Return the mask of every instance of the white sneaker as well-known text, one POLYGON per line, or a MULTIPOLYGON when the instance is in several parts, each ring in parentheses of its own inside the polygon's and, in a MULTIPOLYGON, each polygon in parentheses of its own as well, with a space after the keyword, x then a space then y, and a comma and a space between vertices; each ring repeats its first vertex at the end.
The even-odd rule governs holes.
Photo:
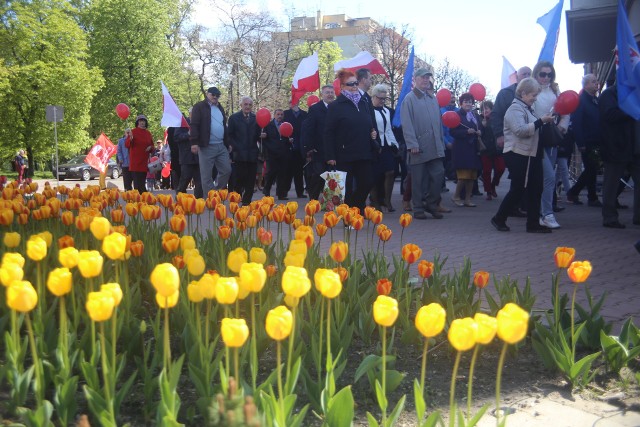
POLYGON ((545 216, 541 218, 540 217, 539 223, 541 226, 545 226, 552 229, 556 229, 561 227, 559 223, 556 220, 553 214, 549 214, 545 216))

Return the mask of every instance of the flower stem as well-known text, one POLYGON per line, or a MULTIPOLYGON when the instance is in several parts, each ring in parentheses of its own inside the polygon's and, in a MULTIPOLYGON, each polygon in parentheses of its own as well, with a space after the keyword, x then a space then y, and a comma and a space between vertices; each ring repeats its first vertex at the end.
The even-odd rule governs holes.
POLYGON ((115 373, 116 367, 116 359, 117 355, 116 351, 117 331, 117 318, 118 308, 115 306, 112 318, 111 342, 112 348, 111 361, 112 359, 112 368, 115 373))
POLYGON ((277 378, 279 398, 280 407, 283 418, 285 413, 284 404, 284 398, 282 380, 282 368, 281 357, 282 359, 281 352, 281 342, 277 340, 277 378))
MULTIPOLYGON (((327 373, 332 369, 333 363, 331 351, 331 299, 327 299, 327 323, 326 327, 327 341, 327 356, 326 354, 327 361, 326 365, 327 373)), ((333 396, 328 396, 331 397, 333 396)))
POLYGON ((573 365, 575 362, 575 353, 576 341, 574 333, 574 324, 575 320, 574 316, 575 300, 578 286, 574 283, 573 295, 572 293, 571 312, 571 339, 572 351, 571 356, 572 354, 571 364, 573 365))
POLYGON ((450 389, 450 403, 449 426, 452 427, 455 425, 455 389, 457 373, 462 353, 458 350, 456 357, 452 373, 450 389))
POLYGON ((165 297, 164 320, 164 348, 165 370, 168 376, 169 372, 171 360, 171 355, 169 333, 169 316, 168 301, 168 297, 165 297))
MULTIPOLYGON (((500 355, 497 373, 496 384, 496 407, 495 411, 496 421, 496 425, 500 427, 500 395, 501 383, 502 371, 507 348, 508 348, 508 345, 505 341, 500 355)), ((505 415, 506 418, 506 412, 505 415)))
POLYGON ((421 391, 424 396, 424 390, 426 371, 427 351, 428 353, 429 338, 426 338, 425 341, 423 349, 421 368, 421 379, 420 383, 421 391))
POLYGON ((25 319, 26 321, 29 339, 35 371, 36 377, 37 390, 36 395, 37 407, 41 407, 43 403, 44 399, 44 389, 43 376, 40 363, 38 356, 32 325, 29 314, 25 312, 25 319))
POLYGON ((106 353, 106 344, 104 326, 104 322, 100 322, 100 327, 101 355, 102 368, 103 374, 104 390, 105 398, 107 405, 109 413, 113 416, 113 405, 111 399, 110 376, 110 372, 107 359, 106 353))
POLYGON ((239 355, 238 348, 234 346, 233 352, 234 350, 234 373, 236 380, 237 384, 241 384, 239 376, 240 376, 239 369, 239 355))
POLYGON ((467 420, 469 420, 471 416, 471 412, 473 383, 473 378, 475 365, 480 346, 478 343, 475 348, 473 353, 469 371, 468 389, 467 404, 467 420))
POLYGON ((286 378, 287 382, 291 373, 291 367, 293 356, 294 342, 296 327, 296 319, 297 305, 292 308, 292 331, 289 337, 287 360, 286 378))
MULTIPOLYGON (((386 331, 386 326, 383 326, 382 347, 382 391, 384 399, 386 400, 386 331)), ((382 410, 382 421, 381 425, 386 426, 386 406, 385 404, 382 410)))
MULTIPOLYGON (((256 332, 255 309, 255 293, 252 292, 251 295, 251 354, 251 358, 252 363, 257 360, 257 336, 256 332)), ((252 389, 254 394, 256 393, 257 383, 257 366, 252 366, 251 372, 252 378, 252 389)))
MULTIPOLYGON (((319 329, 320 338, 319 336, 318 355, 318 384, 321 384, 322 364, 322 359, 323 337, 323 330, 321 326, 319 329)), ((325 300, 323 297, 320 302, 321 303, 320 312, 320 325, 324 324, 323 323, 324 313, 324 306, 325 300)))

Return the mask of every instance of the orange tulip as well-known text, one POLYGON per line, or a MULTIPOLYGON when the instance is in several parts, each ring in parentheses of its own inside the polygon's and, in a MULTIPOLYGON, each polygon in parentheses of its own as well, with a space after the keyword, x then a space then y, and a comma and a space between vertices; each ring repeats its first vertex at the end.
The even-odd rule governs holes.
POLYGON ((265 266, 265 268, 268 277, 272 277, 276 275, 278 271, 276 266, 272 264, 265 266))
POLYGON ((371 215, 371 222, 376 225, 380 224, 382 222, 383 218, 383 214, 381 211, 377 210, 375 210, 371 215))
POLYGON ((581 283, 587 280, 592 270, 592 264, 588 261, 573 261, 567 269, 567 273, 572 282, 577 283, 581 283))
POLYGON ((474 284, 477 288, 481 289, 487 286, 489 281, 490 275, 488 272, 484 271, 479 271, 474 274, 473 281, 474 284))
POLYGON ((223 221, 227 216, 226 207, 224 204, 219 204, 215 207, 214 214, 215 218, 219 221, 223 221))
POLYGON ((334 261, 339 263, 344 262, 348 254, 348 244, 342 241, 332 243, 330 247, 329 254, 334 261))
POLYGON ((72 236, 68 235, 64 235, 58 239, 58 245, 59 249, 63 249, 69 247, 74 247, 74 240, 72 236))
POLYGON ((319 237, 324 237, 322 236, 326 235, 328 228, 325 224, 321 223, 320 223, 316 225, 316 233, 317 233, 319 237))
POLYGON ((295 231, 295 239, 304 241, 308 249, 313 245, 314 241, 314 237, 313 230, 310 226, 300 225, 295 231))
POLYGON ((249 215, 250 211, 248 206, 244 206, 240 208, 234 213, 236 221, 242 222, 246 221, 246 220, 249 215))
POLYGON ((184 257, 179 255, 177 255, 172 258, 172 265, 176 267, 177 269, 181 269, 184 268, 186 264, 184 260, 184 257))
POLYGON ((313 216, 320 211, 321 206, 318 200, 310 200, 305 206, 305 212, 307 216, 313 216))
POLYGON ((337 267, 332 269, 340 276, 341 283, 342 281, 343 283, 348 279, 349 275, 349 273, 347 269, 343 267, 337 267))
POLYGON ((408 264, 412 264, 416 262, 422 255, 422 251, 417 245, 409 243, 403 246, 402 251, 402 257, 408 264))
POLYGON ((181 233, 185 230, 187 223, 186 224, 186 219, 184 215, 173 215, 170 219, 169 223, 170 225, 171 230, 172 230, 177 233, 181 233))
POLYGON ((127 203, 125 206, 125 211, 130 217, 134 217, 138 214, 139 210, 139 207, 137 203, 127 203))
POLYGON ((74 216, 73 212, 69 211, 66 211, 61 214, 61 219, 62 223, 66 226, 68 226, 74 223, 74 216))
POLYGON ((231 233, 231 229, 230 227, 225 225, 220 225, 222 226, 218 226, 218 235, 221 239, 225 240, 229 238, 231 233))
MULTIPOLYGON (((221 201, 226 201, 229 196, 229 191, 226 189, 221 189, 217 191, 217 193, 221 201)), ((238 193, 235 193, 233 197, 234 200, 237 197, 239 201, 240 198, 238 193)))
POLYGON ((339 219, 335 212, 331 211, 330 212, 326 212, 323 217, 323 222, 326 227, 331 228, 335 227, 339 220, 339 219))
POLYGON ((204 212, 205 206, 205 200, 203 199, 196 199, 195 203, 194 212, 196 215, 200 215, 204 212))
POLYGON ((285 207, 281 205, 277 205, 271 212, 272 217, 274 222, 278 223, 282 223, 285 219, 286 211, 285 207))
POLYGON ((89 229, 90 225, 93 220, 93 217, 85 214, 81 214, 76 217, 75 222, 77 229, 81 231, 85 231, 89 229))
POLYGON ((364 217, 359 214, 355 214, 357 215, 353 215, 350 221, 350 224, 353 229, 357 231, 361 230, 364 226, 364 217))
POLYGON ((385 296, 390 294, 392 287, 392 283, 389 279, 385 278, 384 278, 377 280, 376 288, 378 295, 385 295, 385 296))
POLYGON ((144 244, 142 240, 138 240, 134 242, 131 242, 130 247, 130 249, 132 256, 137 257, 141 257, 144 252, 144 244))
POLYGON ((298 203, 294 201, 288 201, 285 206, 286 210, 289 215, 294 215, 297 213, 298 207, 298 203))
POLYGON ((408 227, 411 223, 413 218, 410 214, 406 213, 402 214, 401 213, 399 220, 399 224, 404 228, 408 227))
MULTIPOLYGON (((230 192, 228 195, 228 199, 230 203, 240 203, 240 202, 242 198, 240 194, 236 192, 230 192)), ((223 198, 223 193, 220 191, 219 193, 221 197, 222 200, 225 200, 224 196, 223 198)))
POLYGON ((111 211, 111 219, 113 223, 123 223, 124 221, 124 214, 123 210, 119 208, 120 209, 115 209, 111 211))
POLYGON ((271 231, 264 231, 264 229, 263 228, 263 232, 259 233, 258 237, 262 245, 269 246, 272 242, 273 236, 271 231))
POLYGON ((421 277, 425 279, 427 279, 433 274, 434 268, 434 264, 430 262, 425 260, 421 260, 418 264, 418 272, 421 277))
POLYGON ((178 235, 170 232, 165 232, 162 236, 162 246, 166 253, 173 253, 179 248, 180 244, 180 239, 178 235))
POLYGON ((364 218, 368 220, 371 220, 371 217, 373 213, 374 213, 376 209, 372 206, 366 206, 364 210, 364 218))
POLYGON ((575 249, 568 247, 557 247, 554 254, 554 258, 557 268, 568 268, 573 261, 575 256, 575 249))

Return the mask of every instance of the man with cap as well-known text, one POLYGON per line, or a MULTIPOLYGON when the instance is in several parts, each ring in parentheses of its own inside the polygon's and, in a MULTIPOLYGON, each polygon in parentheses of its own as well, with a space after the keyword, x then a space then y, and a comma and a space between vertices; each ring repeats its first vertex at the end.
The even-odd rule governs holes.
POLYGON ((126 129, 126 135, 125 146, 129 151, 129 169, 133 182, 133 186, 140 194, 146 191, 146 177, 148 170, 148 166, 149 155, 154 148, 154 144, 152 136, 148 129, 148 120, 143 114, 137 116, 134 129, 126 129))
POLYGON ((226 138, 226 114, 219 100, 221 93, 217 87, 210 87, 207 91, 205 100, 197 103, 193 106, 191 114, 191 127, 190 132, 191 152, 198 155, 203 194, 206 198, 209 191, 215 188, 212 173, 214 165, 218 172, 216 189, 226 188, 231 174, 231 165, 226 138))
POLYGON ((414 89, 405 97, 401 107, 401 118, 403 131, 408 153, 408 163, 411 175, 412 195, 414 218, 419 219, 427 219, 427 212, 437 219, 444 218, 438 207, 440 196, 440 192, 444 178, 444 171, 443 160, 445 153, 439 104, 433 93, 433 71, 429 68, 418 68, 414 74, 414 89))

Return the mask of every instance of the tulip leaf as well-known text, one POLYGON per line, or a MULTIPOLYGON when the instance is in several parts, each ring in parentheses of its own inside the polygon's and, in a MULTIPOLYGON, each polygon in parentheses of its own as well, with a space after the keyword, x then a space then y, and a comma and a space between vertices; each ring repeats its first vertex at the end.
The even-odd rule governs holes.
POLYGON ((328 409, 325 420, 326 424, 332 427, 347 427, 351 426, 354 415, 354 398, 351 390, 351 386, 347 386, 342 389, 331 398, 328 404, 328 409))
POLYGON ((389 415, 388 419, 387 420, 387 426, 395 426, 396 423, 404 407, 406 399, 406 395, 403 395, 396 405, 393 410, 389 415))
POLYGON ((22 407, 23 408, 18 408, 17 412, 25 419, 25 422, 28 427, 35 427, 48 426, 52 425, 51 420, 53 413, 53 406, 48 400, 44 400, 39 408, 35 410, 30 409, 22 407))
POLYGON ((360 364, 357 369, 355 375, 354 382, 356 382, 365 374, 371 370, 374 369, 381 364, 382 357, 375 355, 368 355, 360 364))
POLYGON ((369 427, 379 427, 379 424, 373 415, 369 412, 366 413, 369 427))
POLYGON ((571 366, 571 368, 568 373, 573 383, 575 379, 577 379, 583 376, 587 372, 589 371, 594 360, 599 356, 601 352, 597 352, 590 355, 586 356, 571 366))
POLYGON ((414 398, 416 411, 418 422, 422 420, 426 411, 426 403, 424 397, 424 391, 421 389, 419 380, 416 378, 414 381, 414 398))
POLYGON ((377 401, 379 406, 382 411, 386 411, 387 407, 388 407, 388 403, 385 392, 384 392, 380 383, 376 378, 375 383, 375 389, 377 401))

